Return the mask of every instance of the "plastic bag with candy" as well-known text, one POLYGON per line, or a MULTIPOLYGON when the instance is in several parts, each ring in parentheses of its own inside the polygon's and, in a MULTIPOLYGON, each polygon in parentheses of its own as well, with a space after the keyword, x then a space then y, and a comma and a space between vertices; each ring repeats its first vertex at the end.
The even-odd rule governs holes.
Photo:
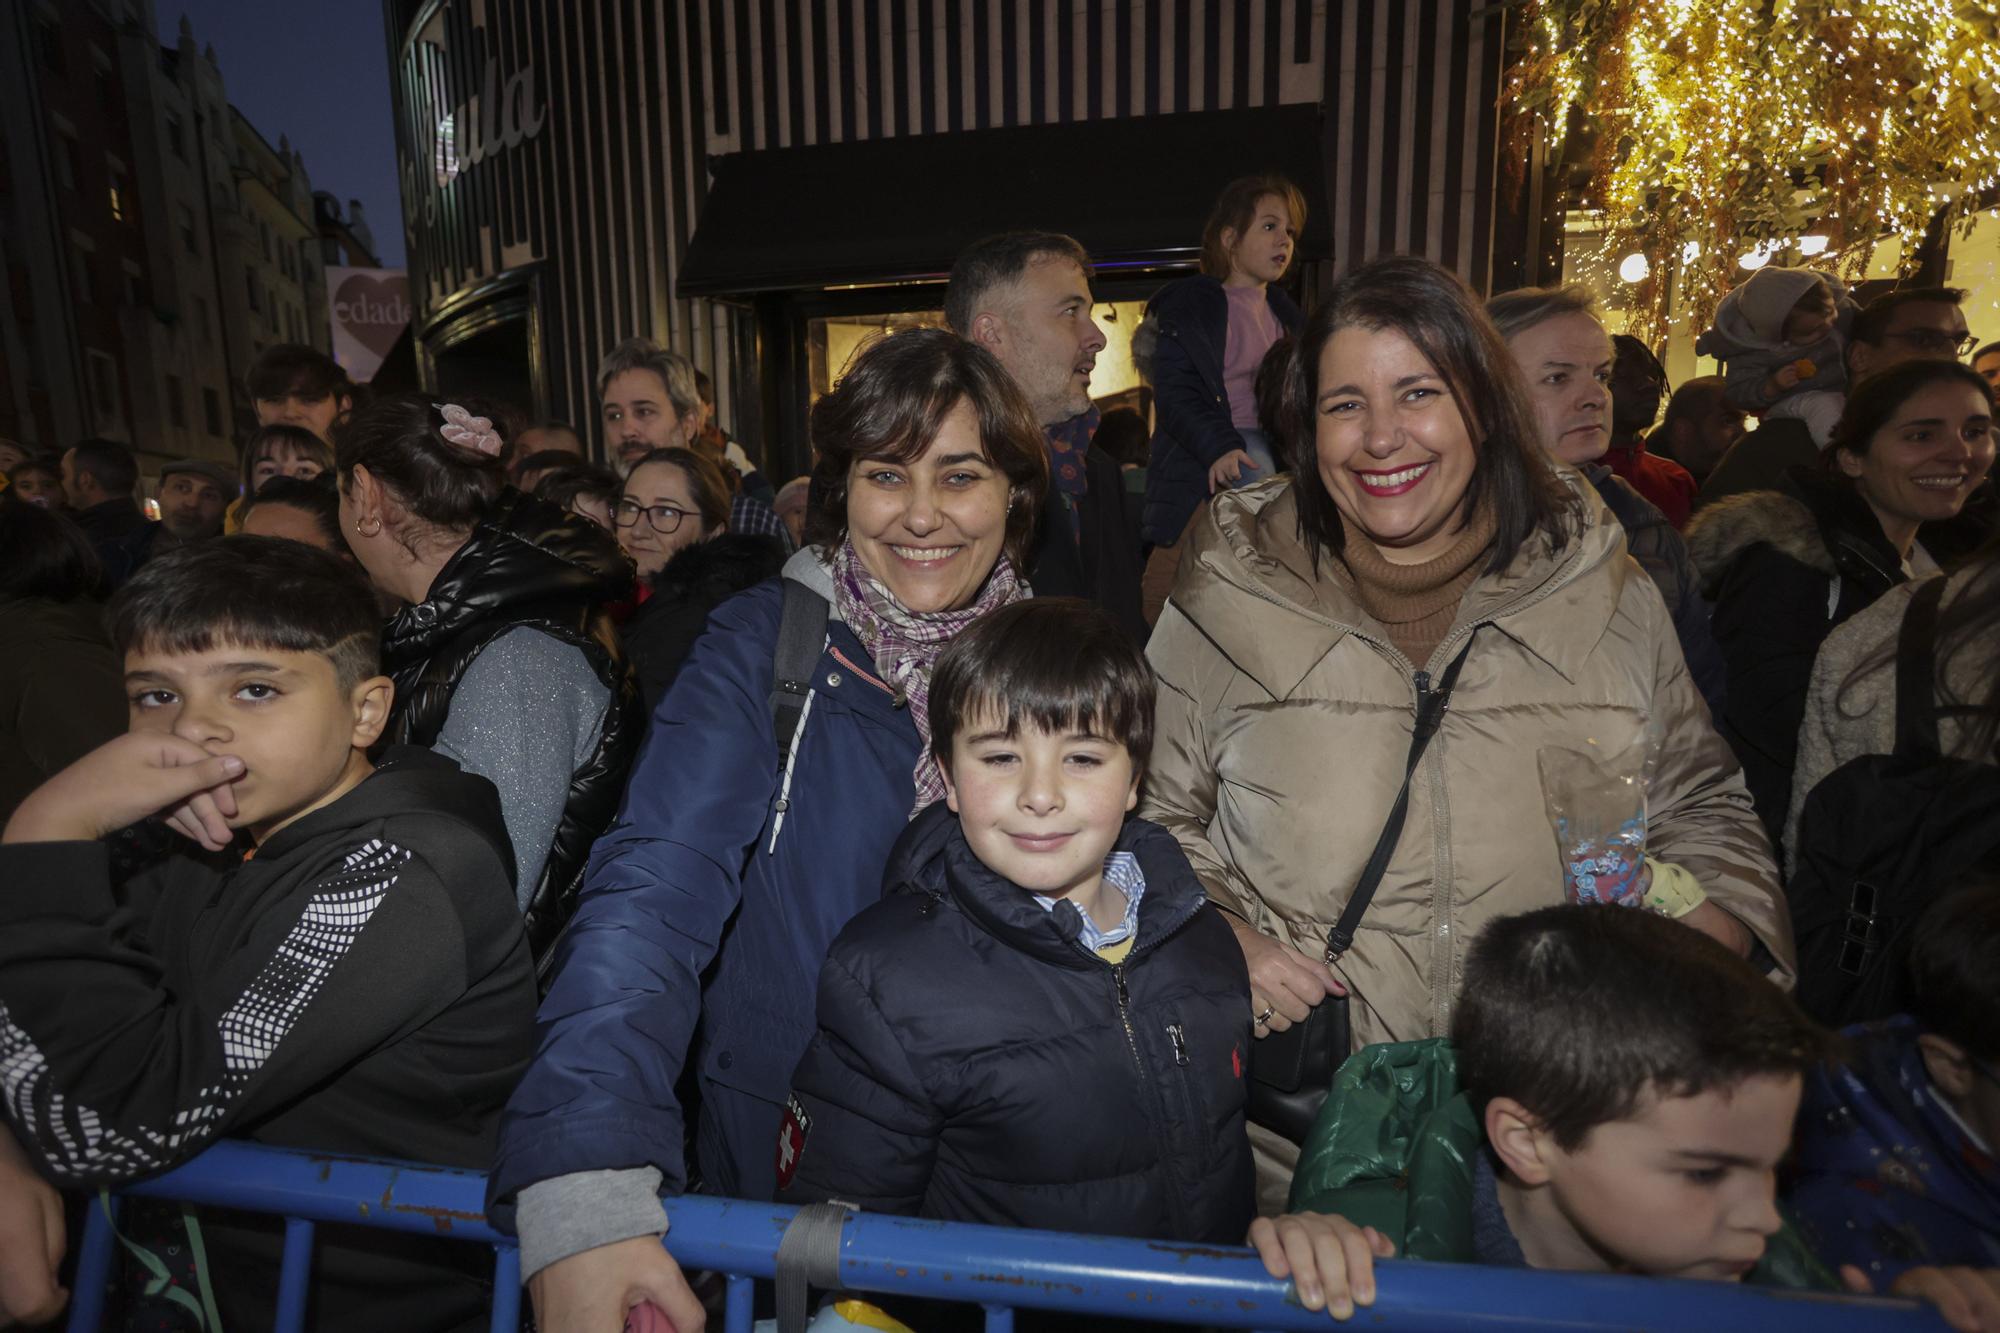
POLYGON ((1545 747, 1538 751, 1538 764, 1546 807, 1562 864, 1568 902, 1643 907, 1652 876, 1645 859, 1649 781, 1657 750, 1655 738, 1647 734, 1619 751, 1607 752, 1592 739, 1585 748, 1545 747))

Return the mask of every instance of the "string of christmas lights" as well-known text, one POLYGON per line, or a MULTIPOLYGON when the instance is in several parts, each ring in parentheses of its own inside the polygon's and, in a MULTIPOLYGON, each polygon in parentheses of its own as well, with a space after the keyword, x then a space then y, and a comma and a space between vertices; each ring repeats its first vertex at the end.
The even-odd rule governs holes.
POLYGON ((1657 343, 1669 332, 1669 309, 1690 330, 1706 326, 1716 303, 1744 274, 1742 262, 1829 265, 1853 281, 1863 276, 1879 243, 1896 237, 1907 268, 1936 216, 1968 230, 1981 200, 2000 185, 2000 10, 1955 0, 1524 0, 1504 93, 1520 150, 1540 134, 1557 151, 1568 135, 1573 107, 1598 130, 1584 209, 1600 229, 1579 257, 1587 271, 1606 274, 1634 251, 1645 256, 1644 273, 1630 293, 1636 331, 1657 343))

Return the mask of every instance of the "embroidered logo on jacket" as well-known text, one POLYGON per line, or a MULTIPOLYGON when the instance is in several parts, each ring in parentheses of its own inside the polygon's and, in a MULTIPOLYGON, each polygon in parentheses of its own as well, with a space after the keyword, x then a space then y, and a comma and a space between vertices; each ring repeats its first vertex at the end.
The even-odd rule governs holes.
POLYGON ((789 1186, 796 1172, 813 1121, 794 1093, 788 1097, 776 1147, 776 1175, 778 1188, 783 1189, 789 1186))

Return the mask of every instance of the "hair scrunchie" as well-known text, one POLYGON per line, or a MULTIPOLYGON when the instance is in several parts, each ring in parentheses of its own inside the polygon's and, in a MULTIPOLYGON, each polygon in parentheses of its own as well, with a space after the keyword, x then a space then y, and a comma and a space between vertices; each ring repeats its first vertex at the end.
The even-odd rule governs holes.
POLYGON ((481 454, 497 457, 501 453, 502 442, 490 419, 472 415, 462 406, 455 404, 433 404, 440 411, 445 423, 440 429, 440 434, 449 443, 471 449, 481 454))

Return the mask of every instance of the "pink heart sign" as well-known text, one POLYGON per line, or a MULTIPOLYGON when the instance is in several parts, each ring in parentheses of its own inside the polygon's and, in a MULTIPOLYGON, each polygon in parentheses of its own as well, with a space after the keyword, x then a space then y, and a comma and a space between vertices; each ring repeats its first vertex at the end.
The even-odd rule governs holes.
POLYGON ((381 277, 366 272, 354 272, 343 279, 334 293, 331 304, 335 324, 380 359, 395 343, 410 319, 406 277, 400 273, 381 277))

